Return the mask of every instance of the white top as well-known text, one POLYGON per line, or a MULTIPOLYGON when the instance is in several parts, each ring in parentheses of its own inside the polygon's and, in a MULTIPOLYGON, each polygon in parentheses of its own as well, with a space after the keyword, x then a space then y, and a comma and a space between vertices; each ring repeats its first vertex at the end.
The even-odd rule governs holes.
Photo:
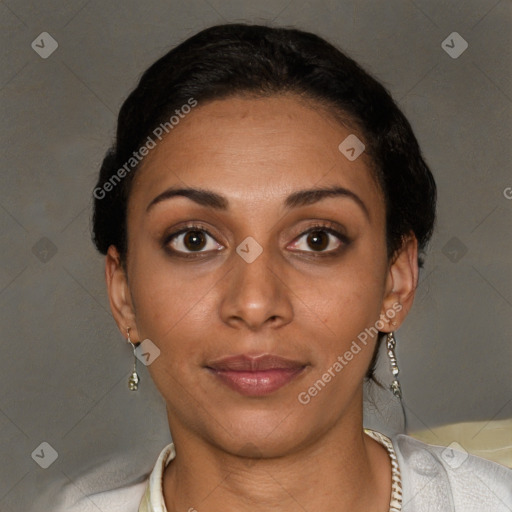
MULTIPOLYGON (((373 430, 365 429, 366 433, 386 447, 390 456, 393 472, 392 479, 393 485, 389 512, 512 512, 512 470, 501 465, 451 448, 429 445, 403 434, 396 435, 391 439, 373 430)), ((167 512, 163 496, 162 481, 164 469, 177 454, 172 442, 163 449, 149 478, 138 512, 167 512)))

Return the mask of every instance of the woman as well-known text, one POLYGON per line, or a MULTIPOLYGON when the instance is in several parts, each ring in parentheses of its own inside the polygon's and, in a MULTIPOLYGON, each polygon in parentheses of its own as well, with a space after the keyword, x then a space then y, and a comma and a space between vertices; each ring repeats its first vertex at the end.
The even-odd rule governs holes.
MULTIPOLYGON (((392 439, 362 427, 363 379, 372 377, 378 344, 386 342, 394 376, 392 391, 400 397, 393 336, 412 306, 422 254, 434 228, 436 187, 409 124, 384 88, 349 58, 316 35, 294 30, 235 24, 208 28, 181 44, 151 66, 121 108, 115 145, 105 158, 95 191, 94 238, 98 250, 106 256, 106 277, 111 308, 118 327, 147 367, 166 404, 173 443, 163 449, 152 472, 139 510, 146 512, 201 510, 357 511, 510 510, 512 503, 511 470, 471 455, 455 468, 440 449, 400 435, 392 439)), ((129 385, 135 391, 139 384, 135 367, 129 385)))

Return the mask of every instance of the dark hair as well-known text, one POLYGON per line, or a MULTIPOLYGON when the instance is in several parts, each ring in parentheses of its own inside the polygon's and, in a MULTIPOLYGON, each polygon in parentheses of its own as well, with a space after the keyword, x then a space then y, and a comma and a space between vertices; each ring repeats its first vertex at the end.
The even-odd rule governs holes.
POLYGON ((116 246, 124 263, 127 250, 126 213, 130 187, 138 166, 132 157, 154 132, 155 128, 169 121, 171 116, 193 100, 202 103, 212 100, 247 94, 262 96, 290 93, 318 102, 344 122, 356 125, 364 140, 366 153, 372 158, 375 177, 382 189, 386 208, 386 233, 388 257, 392 257, 402 245, 404 238, 413 232, 422 253, 432 234, 435 219, 436 189, 433 177, 421 154, 419 146, 409 123, 384 87, 352 60, 332 45, 316 35, 295 29, 242 24, 226 24, 205 29, 177 46, 150 66, 143 74, 138 85, 122 105, 119 115, 115 143, 105 156, 94 193, 93 238, 98 250, 105 255, 111 243, 116 246))

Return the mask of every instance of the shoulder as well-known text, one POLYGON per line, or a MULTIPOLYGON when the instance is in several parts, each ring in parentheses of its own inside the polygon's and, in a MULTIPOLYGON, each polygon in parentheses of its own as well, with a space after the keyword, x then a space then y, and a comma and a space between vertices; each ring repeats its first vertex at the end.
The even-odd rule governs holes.
POLYGON ((446 447, 427 444, 406 435, 400 434, 392 438, 402 477, 403 497, 403 512, 419 512, 437 510, 445 512, 489 512, 510 512, 512 508, 512 469, 479 457, 469 454, 462 449, 458 450, 451 446, 446 447))
POLYGON ((174 444, 170 443, 161 450, 151 472, 139 476, 133 481, 121 486, 117 484, 119 473, 123 474, 124 468, 117 460, 107 473, 105 466, 101 466, 101 472, 95 472, 95 478, 101 481, 102 490, 88 491, 89 485, 84 478, 69 484, 59 493, 59 504, 55 504, 55 493, 47 493, 52 498, 52 507, 46 506, 46 500, 40 500, 38 510, 51 510, 55 512, 98 512, 99 510, 107 512, 166 512, 162 490, 162 478, 165 467, 175 456, 174 444))

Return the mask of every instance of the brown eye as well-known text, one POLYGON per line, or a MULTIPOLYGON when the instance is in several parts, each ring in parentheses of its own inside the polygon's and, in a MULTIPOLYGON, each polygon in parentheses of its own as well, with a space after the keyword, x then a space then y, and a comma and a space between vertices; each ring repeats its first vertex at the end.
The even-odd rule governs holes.
POLYGON ((305 253, 318 253, 318 255, 333 255, 337 254, 350 244, 351 240, 345 235, 330 227, 314 226, 299 237, 291 244, 292 250, 305 253))
POLYGON ((312 231, 308 234, 307 239, 307 243, 309 247, 316 251, 321 251, 327 248, 329 244, 329 235, 324 231, 318 230, 316 231, 312 231))
POLYGON ((206 230, 191 226, 190 227, 186 227, 177 232, 172 234, 165 238, 163 245, 170 252, 177 255, 185 255, 194 253, 203 254, 219 250, 223 248, 206 230))
POLYGON ((186 248, 191 251, 197 251, 202 249, 206 244, 206 239, 202 231, 189 231, 184 235, 183 243, 186 248))

